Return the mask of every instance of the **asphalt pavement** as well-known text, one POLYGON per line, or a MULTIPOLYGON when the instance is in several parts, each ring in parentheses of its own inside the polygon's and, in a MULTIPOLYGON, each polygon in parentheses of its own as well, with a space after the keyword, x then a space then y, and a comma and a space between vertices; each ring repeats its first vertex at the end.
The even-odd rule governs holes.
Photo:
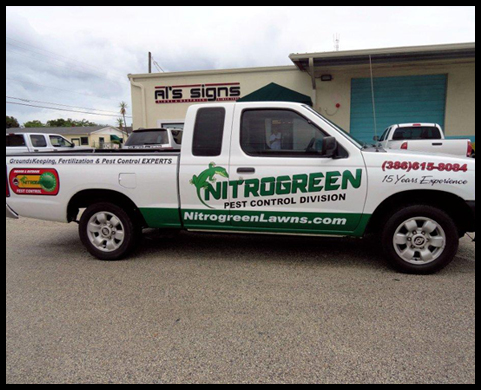
POLYGON ((20 219, 6 221, 6 383, 17 383, 475 383, 475 244, 465 238, 453 264, 439 274, 431 276, 409 276, 394 272, 385 263, 376 241, 345 240, 275 236, 199 235, 183 233, 177 237, 164 237, 153 231, 148 232, 140 249, 130 260, 113 263, 100 262, 91 257, 80 244, 76 226, 20 219))

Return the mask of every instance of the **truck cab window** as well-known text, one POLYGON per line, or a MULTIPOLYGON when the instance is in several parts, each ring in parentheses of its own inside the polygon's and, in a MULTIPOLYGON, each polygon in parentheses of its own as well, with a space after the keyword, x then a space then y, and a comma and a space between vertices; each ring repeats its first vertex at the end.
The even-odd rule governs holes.
POLYGON ((6 135, 6 147, 26 147, 26 145, 24 137, 21 135, 6 135))
POLYGON ((241 142, 243 150, 249 155, 255 156, 276 157, 318 157, 323 145, 323 141, 326 136, 324 132, 300 115, 292 111, 286 110, 248 110, 243 113, 242 119, 241 142))
POLYGON ((50 140, 53 146, 56 147, 71 147, 72 145, 71 143, 62 137, 56 136, 50 136, 50 140))
POLYGON ((32 135, 31 138, 31 140, 33 147, 38 148, 46 148, 47 146, 47 142, 45 136, 37 135, 32 135))
POLYGON ((398 141, 407 140, 442 140, 442 135, 438 128, 434 127, 401 127, 396 130, 392 140, 398 141))
POLYGON ((222 147, 226 112, 224 108, 203 108, 198 111, 194 129, 193 142, 193 155, 197 157, 213 157, 220 156, 222 152, 222 147))
POLYGON ((390 127, 388 128, 387 128, 381 137, 379 141, 381 141, 381 142, 386 140, 388 137, 388 135, 391 129, 391 127, 390 127))

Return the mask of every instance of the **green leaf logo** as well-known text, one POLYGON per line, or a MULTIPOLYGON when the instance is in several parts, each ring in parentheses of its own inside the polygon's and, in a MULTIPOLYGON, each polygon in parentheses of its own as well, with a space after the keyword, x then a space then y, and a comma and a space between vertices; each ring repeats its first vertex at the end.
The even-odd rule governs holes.
POLYGON ((54 174, 48 172, 43 174, 40 178, 39 183, 43 190, 50 193, 55 191, 57 188, 57 180, 54 174))

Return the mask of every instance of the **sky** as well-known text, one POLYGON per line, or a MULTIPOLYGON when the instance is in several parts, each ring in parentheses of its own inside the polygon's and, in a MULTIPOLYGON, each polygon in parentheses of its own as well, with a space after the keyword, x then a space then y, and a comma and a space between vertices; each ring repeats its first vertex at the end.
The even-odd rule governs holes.
POLYGON ((129 74, 147 73, 149 50, 162 70, 167 72, 250 67, 290 65, 289 54, 298 53, 334 51, 334 34, 340 34, 340 50, 347 50, 469 42, 475 42, 475 7, 134 7, 20 7, 7 6, 6 11, 6 100, 17 104, 6 104, 6 115, 16 117, 21 124, 31 120, 45 121, 60 118, 86 119, 101 124, 116 125, 121 100, 131 106, 129 74), (35 107, 31 105, 61 109, 66 111, 35 107))

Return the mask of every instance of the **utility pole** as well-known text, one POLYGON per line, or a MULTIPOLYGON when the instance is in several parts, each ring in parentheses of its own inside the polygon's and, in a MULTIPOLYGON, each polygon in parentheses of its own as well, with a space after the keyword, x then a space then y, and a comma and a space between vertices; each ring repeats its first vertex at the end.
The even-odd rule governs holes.
POLYGON ((149 74, 153 73, 152 72, 152 54, 153 53, 149 52, 149 64, 148 68, 149 70, 149 74))
POLYGON ((340 34, 335 34, 334 39, 334 45, 335 51, 340 51, 340 34))

